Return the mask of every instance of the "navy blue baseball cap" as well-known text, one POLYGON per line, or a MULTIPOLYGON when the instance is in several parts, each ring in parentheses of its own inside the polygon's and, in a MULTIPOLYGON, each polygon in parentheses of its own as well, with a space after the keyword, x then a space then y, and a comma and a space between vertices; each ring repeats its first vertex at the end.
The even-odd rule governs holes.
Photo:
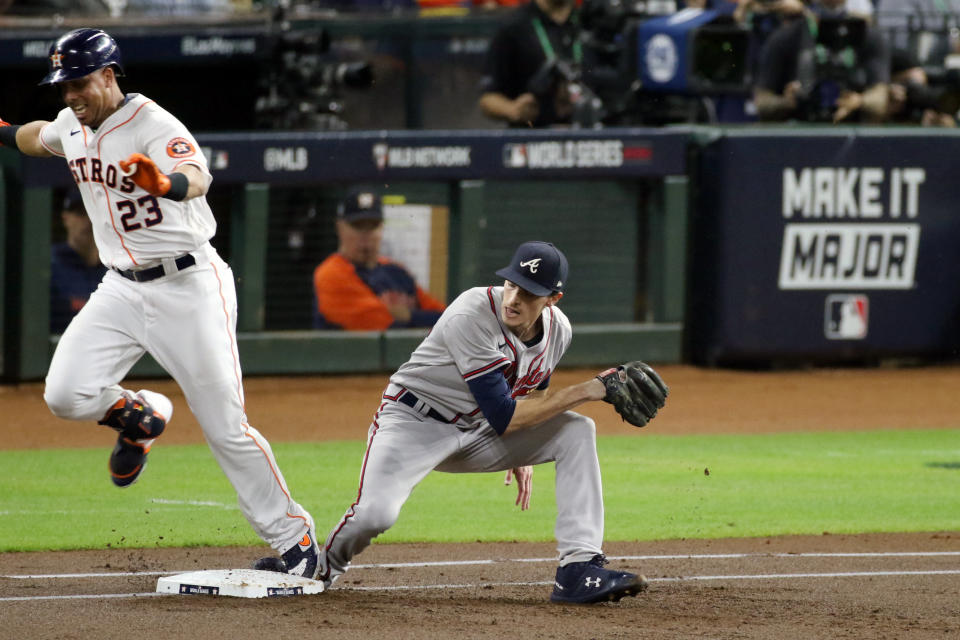
POLYGON ((86 215, 85 207, 79 189, 76 187, 70 187, 64 196, 62 207, 62 211, 70 211, 80 213, 86 215))
POLYGON ((383 220, 382 202, 379 194, 371 190, 357 190, 349 193, 339 204, 337 210, 337 218, 349 222, 364 220, 383 220))
POLYGON ((538 296, 547 296, 563 292, 568 275, 568 262, 563 253, 551 243, 539 241, 530 241, 520 245, 516 251, 510 264, 496 272, 497 275, 538 296))

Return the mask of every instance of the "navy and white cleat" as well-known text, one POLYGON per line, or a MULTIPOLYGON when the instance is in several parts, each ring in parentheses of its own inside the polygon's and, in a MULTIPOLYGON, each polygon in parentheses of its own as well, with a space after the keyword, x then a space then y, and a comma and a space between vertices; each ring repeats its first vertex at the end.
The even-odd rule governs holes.
POLYGON ((629 573, 608 570, 603 568, 608 562, 603 554, 598 554, 588 561, 568 564, 557 569, 553 592, 551 596, 551 602, 586 604, 602 602, 615 602, 626 596, 634 596, 647 589, 648 584, 644 577, 629 573))

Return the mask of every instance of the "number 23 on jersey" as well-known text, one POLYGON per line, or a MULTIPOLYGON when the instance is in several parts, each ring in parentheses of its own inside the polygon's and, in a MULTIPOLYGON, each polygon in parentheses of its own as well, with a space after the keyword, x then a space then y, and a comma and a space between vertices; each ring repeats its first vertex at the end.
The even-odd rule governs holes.
POLYGON ((120 214, 120 218, 124 231, 129 232, 146 227, 152 227, 163 221, 163 214, 156 197, 151 195, 145 195, 133 200, 121 200, 115 204, 120 214))

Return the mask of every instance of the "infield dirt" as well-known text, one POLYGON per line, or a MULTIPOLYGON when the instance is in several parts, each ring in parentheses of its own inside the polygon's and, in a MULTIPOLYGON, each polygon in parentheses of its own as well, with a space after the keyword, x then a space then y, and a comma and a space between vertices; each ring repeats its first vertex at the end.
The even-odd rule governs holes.
MULTIPOLYGON (((657 556, 614 561, 614 566, 643 573, 651 580, 651 591, 619 603, 587 607, 549 604, 553 544, 375 545, 356 558, 358 565, 492 559, 494 563, 390 567, 358 566, 336 588, 322 595, 256 601, 204 596, 111 596, 154 592, 158 572, 247 566, 265 548, 159 549, 7 554, 0 555, 0 638, 231 638, 497 638, 772 638, 960 638, 960 532, 608 543, 609 556, 657 556), (133 574, 113 577, 61 577, 69 573, 119 573, 133 574)), ((669 366, 657 368, 671 387, 669 404, 645 432, 664 434, 723 433, 924 428, 956 428, 960 407, 960 367, 743 372, 669 366)), ((363 438, 387 376, 246 379, 247 416, 272 442, 363 438)), ((114 436, 105 429, 57 420, 44 407, 40 383, 0 388, 5 449, 76 446, 112 446, 114 436)), ((178 416, 163 441, 179 444, 203 442, 200 432, 175 384, 166 380, 139 384, 170 395, 178 416)), ((602 433, 636 433, 604 404, 584 406, 602 433)), ((553 385, 571 384, 594 374, 594 370, 562 370, 555 373, 553 385)))

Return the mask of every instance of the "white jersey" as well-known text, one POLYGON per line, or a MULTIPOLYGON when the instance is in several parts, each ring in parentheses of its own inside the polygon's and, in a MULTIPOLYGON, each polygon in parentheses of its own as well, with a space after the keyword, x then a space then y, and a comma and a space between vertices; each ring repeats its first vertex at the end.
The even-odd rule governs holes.
POLYGON ((215 457, 237 493, 240 509, 257 534, 281 553, 296 546, 314 526, 309 514, 293 500, 267 441, 249 423, 245 413, 241 371, 236 353, 237 303, 233 272, 208 242, 217 226, 204 196, 180 202, 151 195, 122 174, 119 163, 137 152, 149 157, 163 174, 189 163, 199 168, 209 184, 210 174, 194 138, 177 119, 145 97, 132 93, 95 131, 80 124, 71 109, 65 109, 40 131, 40 141, 50 153, 65 159, 81 193, 103 264, 120 270, 152 268, 142 279, 109 270, 94 293, 68 326, 58 342, 47 374, 44 397, 56 416, 77 420, 101 420, 120 398, 132 398, 134 393, 119 384, 142 354, 150 353, 180 385, 215 457), (194 260, 175 260, 188 253, 194 260))
POLYGON ((121 107, 107 118, 96 131, 80 124, 71 109, 63 108, 55 119, 41 130, 40 141, 48 151, 66 160, 79 189, 93 227, 94 237, 103 265, 120 269, 138 268, 156 263, 163 258, 177 257, 203 247, 215 233, 216 223, 206 199, 201 197, 182 202, 151 196, 123 174, 118 163, 138 151, 153 160, 161 172, 167 174, 186 163, 195 165, 210 179, 206 161, 194 138, 179 120, 151 100, 139 94, 129 94, 121 107))
POLYGON ((448 306, 429 334, 413 352, 410 359, 391 376, 390 383, 409 390, 450 421, 477 427, 485 420, 467 383, 492 371, 501 370, 515 399, 545 385, 573 338, 569 319, 555 306, 545 307, 541 315, 543 330, 540 342, 527 346, 501 322, 501 311, 503 286, 473 288, 464 292, 448 306))

